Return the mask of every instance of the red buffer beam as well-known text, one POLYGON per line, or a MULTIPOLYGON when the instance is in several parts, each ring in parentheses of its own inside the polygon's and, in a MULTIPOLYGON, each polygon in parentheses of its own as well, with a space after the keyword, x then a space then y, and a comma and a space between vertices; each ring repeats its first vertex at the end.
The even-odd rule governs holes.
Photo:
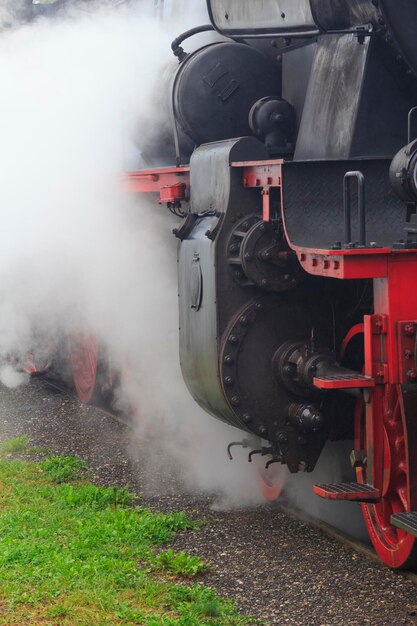
POLYGON ((159 194, 159 198, 158 202, 161 204, 179 202, 188 200, 190 195, 190 176, 188 167, 179 167, 177 168, 167 168, 155 170, 145 170, 128 172, 123 175, 122 180, 129 192, 136 193, 148 193, 159 194))

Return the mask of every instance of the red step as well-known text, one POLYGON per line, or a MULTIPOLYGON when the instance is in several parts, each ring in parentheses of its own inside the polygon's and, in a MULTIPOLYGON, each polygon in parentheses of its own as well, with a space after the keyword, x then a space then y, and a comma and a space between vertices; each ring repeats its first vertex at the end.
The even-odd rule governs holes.
POLYGON ((325 390, 328 389, 343 389, 366 388, 375 387, 375 381, 373 378, 365 376, 355 372, 356 373, 338 374, 336 375, 320 376, 314 378, 313 383, 316 388, 325 390))
POLYGON ((313 492, 323 498, 334 500, 338 500, 362 502, 378 502, 381 498, 381 491, 372 486, 367 484, 361 484, 353 482, 349 483, 318 484, 313 487, 313 492))

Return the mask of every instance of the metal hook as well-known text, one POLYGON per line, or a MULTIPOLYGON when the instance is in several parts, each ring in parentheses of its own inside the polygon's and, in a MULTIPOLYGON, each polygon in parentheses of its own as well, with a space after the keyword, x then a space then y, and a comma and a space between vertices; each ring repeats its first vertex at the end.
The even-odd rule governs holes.
POLYGON ((252 461, 252 456, 254 456, 256 454, 262 454, 262 449, 255 449, 250 452, 248 458, 248 462, 251 463, 252 461))
POLYGON ((231 452, 231 448, 234 446, 240 446, 245 449, 249 447, 250 446, 250 442, 248 439, 244 439, 240 442, 232 442, 228 445, 227 449, 227 453, 230 460, 234 460, 233 459, 231 452))
POLYGON ((249 454, 248 461, 252 463, 252 456, 256 454, 260 454, 261 456, 265 456, 273 453, 273 448, 271 447, 263 447, 260 449, 252 450, 249 454))
POLYGON ((278 457, 276 458, 271 459, 266 463, 265 468, 266 469, 268 469, 270 466, 271 465, 275 463, 280 463, 282 459, 280 458, 282 457, 278 457))

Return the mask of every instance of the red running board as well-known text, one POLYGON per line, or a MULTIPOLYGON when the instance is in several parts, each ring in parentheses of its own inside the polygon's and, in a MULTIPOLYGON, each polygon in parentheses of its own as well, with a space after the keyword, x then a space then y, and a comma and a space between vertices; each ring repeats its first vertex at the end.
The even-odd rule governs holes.
POLYGON ((318 484, 313 487, 313 492, 321 497, 326 499, 362 502, 378 502, 381 498, 381 491, 372 486, 365 484, 353 483, 318 484))

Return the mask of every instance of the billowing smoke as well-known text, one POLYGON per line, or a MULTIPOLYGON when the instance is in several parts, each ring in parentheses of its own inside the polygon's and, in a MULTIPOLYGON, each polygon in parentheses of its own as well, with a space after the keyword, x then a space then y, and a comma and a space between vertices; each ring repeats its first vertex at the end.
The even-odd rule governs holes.
POLYGON ((256 492, 256 474, 246 462, 230 464, 225 455, 226 443, 242 435, 203 414, 187 394, 179 369, 176 258, 176 242, 170 231, 174 225, 165 208, 142 198, 130 198, 124 190, 120 174, 123 170, 143 165, 140 142, 149 127, 162 123, 164 102, 154 97, 166 88, 161 79, 170 58, 171 27, 169 33, 137 4, 136 8, 73 13, 56 21, 41 20, 0 33, 0 118, 1 130, 0 153, 0 351, 2 383, 14 386, 21 381, 10 365, 14 357, 30 353, 39 361, 45 361, 56 350, 65 363, 67 333, 94 333, 118 375, 117 403, 135 409, 140 438, 150 438, 162 472, 174 467, 186 485, 215 492, 236 503, 243 503, 256 492))
MULTIPOLYGON (((28 379, 12 367, 13 359, 31 353, 41 363, 48 363, 51 353, 58 352, 60 366, 68 361, 66 337, 72 333, 94 334, 117 375, 118 384, 114 399, 118 407, 135 412, 138 438, 132 441, 130 453, 148 464, 150 476, 177 474, 184 486, 219 494, 218 506, 242 505, 259 500, 256 469, 247 462, 247 451, 236 449, 232 464, 225 455, 227 442, 242 439, 242 434, 206 416, 191 399, 181 377, 178 359, 178 317, 176 262, 176 241, 172 235, 173 217, 153 199, 130 198, 123 188, 120 172, 144 166, 144 145, 163 122, 166 66, 171 63, 170 40, 185 28, 208 20, 198 3, 190 0, 185 22, 170 24, 169 32, 139 5, 130 9, 79 11, 53 21, 44 19, 0 32, 0 165, 0 381, 12 388, 28 379)), ((305 494, 311 491, 311 478, 298 476, 288 484, 295 504, 305 505, 305 494)), ((307 508, 318 506, 318 501, 310 500, 307 508)), ((162 479, 149 486, 161 488, 162 479)))

